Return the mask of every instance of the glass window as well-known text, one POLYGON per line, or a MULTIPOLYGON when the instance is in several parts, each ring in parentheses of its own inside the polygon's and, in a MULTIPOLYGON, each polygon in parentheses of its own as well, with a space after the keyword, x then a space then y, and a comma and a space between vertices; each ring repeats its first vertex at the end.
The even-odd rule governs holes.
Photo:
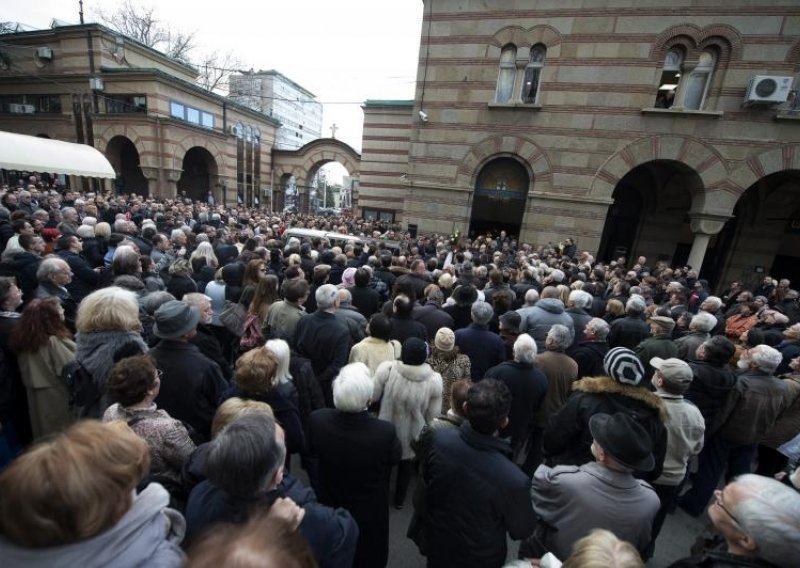
POLYGON ((546 47, 540 44, 531 47, 530 59, 526 67, 522 89, 522 102, 528 104, 535 104, 538 97, 540 80, 546 53, 546 47))
POLYGON ((185 119, 185 106, 175 101, 171 101, 170 106, 170 116, 181 119, 185 119))
POLYGON ((46 113, 60 113, 62 110, 60 95, 44 95, 38 97, 37 104, 37 112, 46 113))
POLYGON ((207 128, 214 128, 214 115, 206 112, 201 112, 201 125, 207 128))
POLYGON ((147 111, 146 96, 142 95, 111 94, 113 95, 105 95, 106 113, 143 113, 147 111))
POLYGON ((194 124, 200 124, 200 111, 196 109, 190 107, 186 107, 186 120, 194 124))
POLYGON ((505 103, 510 102, 512 98, 516 74, 516 68, 515 64, 516 54, 516 46, 510 45, 504 48, 501 53, 500 66, 496 94, 496 102, 501 103, 505 103))
POLYGON ((689 75, 685 89, 684 102, 684 108, 694 110, 698 110, 703 108, 713 72, 715 60, 714 54, 710 51, 704 51, 700 57, 697 66, 693 69, 689 75))
POLYGON ((675 96, 680 82, 681 72, 681 68, 683 61, 683 53, 678 49, 671 49, 667 53, 663 67, 655 104, 655 108, 671 108, 675 101, 675 96))

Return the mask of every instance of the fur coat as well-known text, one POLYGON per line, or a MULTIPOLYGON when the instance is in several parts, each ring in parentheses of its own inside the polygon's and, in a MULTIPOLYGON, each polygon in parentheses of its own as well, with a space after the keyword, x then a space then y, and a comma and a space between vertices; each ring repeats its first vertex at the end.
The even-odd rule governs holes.
POLYGON ((402 460, 414 458, 411 442, 417 440, 423 427, 439 414, 442 402, 442 377, 426 363, 416 366, 404 364, 400 361, 386 361, 379 366, 375 374, 373 400, 381 400, 379 418, 394 424, 402 447, 402 460))

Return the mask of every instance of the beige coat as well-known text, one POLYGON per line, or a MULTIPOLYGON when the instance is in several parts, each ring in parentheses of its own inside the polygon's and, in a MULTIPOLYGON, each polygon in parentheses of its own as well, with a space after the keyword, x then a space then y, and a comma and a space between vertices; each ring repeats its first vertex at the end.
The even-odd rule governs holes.
POLYGON ((69 410, 69 393, 66 385, 60 376, 63 366, 75 359, 76 346, 73 340, 51 336, 47 345, 35 352, 23 352, 18 355, 18 361, 23 383, 26 387, 31 424, 34 438, 38 439, 48 434, 60 431, 72 423, 73 417, 69 410))
POLYGON ((366 364, 370 371, 370 373, 373 377, 379 365, 384 362, 399 359, 401 352, 401 346, 399 342, 395 340, 388 342, 372 337, 367 337, 354 345, 350 352, 349 359, 349 363, 360 362, 366 364))

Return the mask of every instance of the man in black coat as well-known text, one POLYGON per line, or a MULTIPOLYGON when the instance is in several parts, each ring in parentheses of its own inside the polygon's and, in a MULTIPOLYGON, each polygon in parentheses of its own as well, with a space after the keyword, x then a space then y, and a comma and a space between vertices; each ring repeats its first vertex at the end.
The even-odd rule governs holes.
POLYGON ((194 345, 189 342, 195 334, 200 315, 198 310, 181 301, 174 300, 165 303, 155 311, 153 333, 162 340, 148 353, 155 359, 157 368, 162 372, 160 392, 156 400, 158 407, 166 411, 173 417, 190 425, 194 431, 193 439, 198 443, 203 443, 210 438, 211 425, 221 394, 227 386, 219 366, 205 355, 194 345))
POLYGON ((296 327, 294 342, 297 352, 310 360, 317 380, 321 386, 327 407, 333 407, 332 382, 341 369, 347 363, 351 346, 350 335, 346 324, 334 315, 339 305, 337 286, 326 284, 317 289, 315 295, 317 310, 313 313, 300 319, 296 327))
POLYGON ((315 487, 320 502, 331 507, 342 507, 350 512, 358 525, 360 534, 353 568, 377 568, 386 566, 388 559, 389 517, 388 510, 389 482, 392 468, 401 458, 401 446, 392 423, 372 417, 367 410, 372 395, 373 383, 367 367, 361 362, 344 366, 333 384, 334 409, 325 408, 314 411, 309 418, 307 440, 310 454, 318 460, 317 471, 318 481, 315 487))
POLYGON ((524 448, 533 428, 535 413, 539 410, 547 392, 548 385, 546 376, 534 363, 537 353, 535 341, 527 334, 522 334, 516 340, 513 347, 513 361, 506 361, 486 371, 485 377, 500 380, 509 388, 512 396, 512 403, 508 418, 508 425, 499 433, 503 437, 510 437, 515 462, 520 463, 517 459, 524 448))
POLYGON ((213 311, 210 298, 204 294, 200 293, 191 293, 183 296, 182 301, 196 308, 201 314, 200 320, 197 326, 197 334, 190 339, 190 343, 198 347, 203 354, 210 359, 218 364, 225 380, 230 381, 234 375, 230 364, 225 357, 217 334, 211 326, 211 322, 213 317, 213 311))
POLYGON ((414 300, 401 293, 394 299, 392 307, 393 312, 390 321, 391 326, 390 339, 396 340, 402 344, 405 340, 411 337, 415 337, 424 341, 428 340, 426 327, 421 323, 412 319, 412 315, 414 300))
POLYGON ((415 512, 424 524, 428 568, 459 566, 463 568, 499 568, 505 563, 507 534, 516 541, 525 538, 533 531, 536 519, 530 500, 530 480, 510 459, 510 446, 496 434, 507 424, 512 394, 502 382, 486 378, 470 387, 465 405, 468 420, 461 427, 435 430, 432 436, 430 449, 421 465, 422 477, 425 487, 425 509, 417 508, 415 512))
POLYGON ((77 236, 61 236, 56 243, 57 255, 67 263, 72 271, 73 275, 71 282, 64 286, 78 305, 82 300, 99 286, 100 280, 100 272, 93 269, 90 265, 80 254, 82 251, 82 243, 77 236))
POLYGON ((567 354, 575 360, 578 365, 578 378, 604 375, 603 360, 610 347, 606 339, 609 332, 609 324, 601 318, 592 318, 586 325, 583 331, 584 340, 568 350, 567 354))
POLYGON ((413 306, 411 318, 425 325, 428 338, 434 338, 439 329, 446 327, 453 329, 454 321, 450 314, 443 310, 442 305, 444 301, 444 296, 440 289, 432 287, 427 294, 424 304, 418 303, 413 306))
POLYGON ((639 344, 650 336, 650 329, 648 325, 644 320, 643 315, 646 309, 646 305, 643 299, 636 297, 628 300, 626 307, 626 316, 613 321, 611 324, 608 340, 610 347, 625 347, 629 349, 635 349, 639 344))

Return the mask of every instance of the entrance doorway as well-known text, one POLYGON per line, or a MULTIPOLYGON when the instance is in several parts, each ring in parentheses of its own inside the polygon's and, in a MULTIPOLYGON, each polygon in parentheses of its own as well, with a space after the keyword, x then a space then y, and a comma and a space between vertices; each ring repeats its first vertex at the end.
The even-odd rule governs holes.
POLYGON ((209 189, 213 189, 213 185, 217 177, 217 168, 216 161, 207 149, 200 147, 193 147, 188 150, 183 159, 183 172, 177 183, 177 187, 179 194, 186 192, 186 196, 191 199, 204 201, 209 189))
POLYGON ((475 188, 469 227, 469 235, 473 237, 480 234, 490 233, 495 236, 503 230, 510 236, 515 237, 519 236, 524 214, 527 196, 531 183, 531 178, 525 166, 515 159, 508 157, 494 159, 485 165, 478 175, 475 188))
POLYGON ((110 140, 106 150, 106 156, 117 174, 114 184, 116 193, 136 193, 140 195, 149 195, 149 185, 140 168, 140 157, 135 145, 131 140, 124 136, 115 136, 110 140))

